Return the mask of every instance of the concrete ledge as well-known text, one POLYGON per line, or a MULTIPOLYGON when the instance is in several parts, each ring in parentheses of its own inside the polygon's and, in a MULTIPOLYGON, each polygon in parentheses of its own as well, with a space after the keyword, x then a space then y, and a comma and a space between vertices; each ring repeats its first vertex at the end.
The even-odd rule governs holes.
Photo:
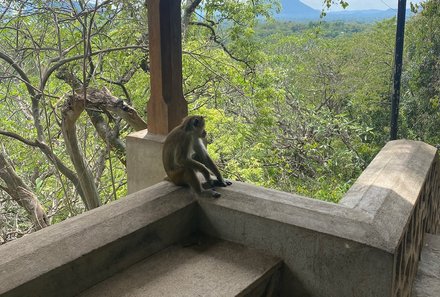
MULTIPOLYGON (((371 240, 374 234, 369 234, 370 230, 371 218, 361 211, 336 204, 279 191, 274 190, 235 181, 231 187, 217 189, 223 196, 219 199, 197 199, 203 211, 210 211, 210 208, 225 208, 271 220, 334 236, 343 238, 374 246, 375 242, 371 240)), ((216 220, 212 223, 216 224, 221 222, 216 220)), ((222 225, 217 229, 222 229, 222 225)), ((376 241, 380 238, 374 238, 376 241)))
POLYGON ((199 225, 202 230, 210 235, 241 243, 247 246, 259 248, 284 260, 287 268, 282 280, 283 296, 368 296, 406 296, 412 282, 412 274, 417 264, 418 243, 423 235, 418 235, 428 224, 424 221, 431 220, 433 225, 440 212, 438 200, 440 195, 436 164, 436 149, 421 142, 400 140, 388 143, 368 167, 347 194, 339 205, 236 182, 230 187, 221 190, 223 196, 217 200, 199 199, 200 211, 199 225), (291 290, 296 295, 288 295, 291 290))
POLYGON ((198 198, 200 208, 198 221, 199 227, 203 232, 213 236, 262 250, 266 253, 280 257, 285 263, 280 284, 281 296, 297 297, 312 296, 340 297, 345 296, 371 297, 388 296, 385 292, 390 292, 394 257, 389 253, 374 246, 375 240, 379 240, 380 236, 371 233, 369 216, 357 210, 334 204, 255 186, 235 182, 231 187, 219 190, 223 195, 218 200, 198 198))
POLYGON ((388 251, 394 255, 392 290, 390 297, 411 296, 412 285, 416 276, 420 253, 422 248, 425 232, 433 232, 440 229, 440 166, 436 149, 424 143, 415 141, 400 140, 390 142, 386 145, 368 167, 349 191, 341 203, 349 207, 360 210, 371 216, 371 230, 379 234, 382 240, 377 242, 379 248, 388 251))
POLYGON ((102 280, 181 239, 195 230, 195 202, 185 189, 180 189, 163 182, 155 186, 128 196, 120 200, 85 213, 34 233, 0 247, 0 297, 18 297, 29 296, 30 291, 34 297, 40 296, 67 297, 72 296, 102 280))
POLYGON ((377 246, 393 253, 399 245, 415 206, 420 196, 437 155, 437 149, 423 142, 403 140, 389 142, 363 172, 355 183, 341 200, 340 204, 363 212, 371 217, 371 225, 381 237, 382 241, 378 242, 377 246))
POLYGON ((181 189, 164 182, 107 205, 0 247, 0 296, 27 296, 27 292, 33 292, 33 296, 71 296, 154 253, 198 229, 210 235, 262 250, 283 260, 285 264, 281 279, 281 296, 372 297, 407 296, 412 284, 412 273, 417 267, 417 259, 425 227, 436 231, 440 223, 440 197, 439 168, 435 148, 419 142, 401 140, 388 143, 365 171, 339 204, 328 203, 295 195, 236 182, 230 187, 218 189, 223 194, 220 199, 199 198, 196 202, 188 189, 181 189))

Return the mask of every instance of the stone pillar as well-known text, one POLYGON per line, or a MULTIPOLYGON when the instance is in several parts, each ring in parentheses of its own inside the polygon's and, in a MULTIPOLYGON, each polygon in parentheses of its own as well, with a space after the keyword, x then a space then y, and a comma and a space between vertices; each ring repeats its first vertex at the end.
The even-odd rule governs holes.
POLYGON ((132 193, 162 181, 165 175, 162 163, 162 146, 166 136, 174 127, 178 125, 187 114, 187 103, 183 96, 182 83, 182 57, 181 34, 181 0, 148 0, 148 21, 151 95, 147 107, 147 118, 148 130, 139 131, 131 134, 127 137, 127 161, 128 193, 132 193))
POLYGON ((158 135, 149 133, 148 130, 142 130, 132 133, 127 136, 127 169, 128 195, 153 185, 163 180, 166 175, 162 163, 162 148, 166 135, 158 135))

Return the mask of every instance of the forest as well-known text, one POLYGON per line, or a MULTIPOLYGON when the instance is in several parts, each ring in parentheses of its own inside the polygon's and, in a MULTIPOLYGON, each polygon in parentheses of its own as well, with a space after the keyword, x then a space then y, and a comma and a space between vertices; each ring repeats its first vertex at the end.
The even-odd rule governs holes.
MULTIPOLYGON (((182 0, 183 86, 190 113, 206 116, 208 136, 208 150, 227 178, 337 203, 367 165, 389 139, 394 46, 396 18, 371 24, 335 22, 298 23, 275 21, 272 13, 279 8, 278 0, 182 0)), ((106 0, 96 1, 0 0, 0 242, 4 243, 122 197, 126 194, 125 138, 129 133, 146 128, 146 105, 150 97, 147 10, 145 1, 106 0)), ((416 12, 406 23, 399 124, 399 138, 419 140, 438 146, 440 139, 440 1, 429 0, 421 3, 416 12)))

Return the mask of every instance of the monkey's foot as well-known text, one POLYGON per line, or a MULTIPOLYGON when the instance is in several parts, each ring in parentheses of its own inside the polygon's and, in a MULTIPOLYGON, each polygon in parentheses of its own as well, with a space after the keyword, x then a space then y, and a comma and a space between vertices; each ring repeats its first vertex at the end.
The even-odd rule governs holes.
POLYGON ((213 189, 210 189, 206 190, 202 191, 202 192, 200 196, 207 197, 219 198, 221 195, 221 194, 213 189))
POLYGON ((221 195, 219 192, 212 190, 212 197, 215 198, 219 198, 221 195))

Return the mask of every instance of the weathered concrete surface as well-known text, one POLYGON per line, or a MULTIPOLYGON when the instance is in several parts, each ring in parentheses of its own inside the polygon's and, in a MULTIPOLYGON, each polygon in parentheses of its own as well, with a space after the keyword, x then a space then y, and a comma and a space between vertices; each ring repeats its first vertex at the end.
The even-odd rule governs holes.
POLYGON ((5 297, 61 297, 72 296, 123 269, 166 247, 193 232, 195 228, 195 202, 187 190, 172 186, 165 181, 155 186, 135 193, 115 202, 87 212, 14 241, 0 247, 0 296, 5 297))
POLYGON ((267 253, 280 257, 285 263, 281 279, 281 296, 292 297, 322 296, 329 297, 371 297, 390 296, 394 258, 392 254, 367 244, 365 237, 369 236, 369 218, 358 211, 334 204, 305 198, 299 196, 241 183, 235 181, 232 186, 219 190, 222 194, 221 198, 215 200, 202 198, 198 200, 200 207, 199 228, 207 234, 260 249, 267 253))
MULTIPOLYGON (((398 247, 417 201, 423 188, 427 176, 436 157, 436 148, 419 141, 398 140, 389 142, 363 172, 355 183, 341 200, 340 204, 363 212, 371 217, 371 228, 376 229, 383 239, 379 247, 392 252, 398 247)), ((378 243, 376 240, 371 244, 378 243)))
POLYGON ((421 257, 419 263, 417 275, 413 288, 413 293, 412 297, 440 297, 440 235, 425 234, 424 246, 422 250, 421 257))
POLYGON ((282 279, 282 296, 400 296, 407 296, 408 291, 405 282, 412 282, 412 277, 406 273, 417 265, 417 259, 412 257, 418 246, 412 246, 416 240, 411 229, 418 228, 422 225, 423 216, 413 215, 416 204, 425 190, 425 184, 437 154, 435 148, 420 142, 400 140, 388 143, 365 171, 346 196, 340 205, 331 204, 294 195, 236 182, 226 189, 220 189, 222 196, 219 200, 199 199, 200 211, 199 228, 211 235, 265 250, 268 253, 278 256, 284 260, 287 268, 282 279), (406 269, 402 272, 395 268, 399 265, 406 269))
POLYGON ((147 130, 143 130, 132 133, 127 136, 127 169, 128 193, 130 194, 156 184, 157 183, 163 181, 166 174, 163 167, 162 158, 162 147, 166 136, 150 134, 147 130))
POLYGON ((79 295, 81 297, 187 297, 201 296, 206 297, 220 297, 247 296, 258 297, 255 290, 262 285, 264 290, 272 273, 282 265, 280 259, 266 255, 246 247, 228 242, 215 240, 189 247, 172 246, 156 254, 133 266, 125 271, 110 278, 79 295))
POLYGON ((223 194, 220 199, 200 198, 196 202, 188 189, 181 189, 164 182, 118 201, 0 247, 0 296, 25 296, 30 291, 35 296, 58 296, 69 297, 160 250, 198 229, 209 235, 239 243, 278 257, 284 260, 280 288, 280 296, 293 297, 386 297, 407 297, 412 283, 411 272, 417 267, 418 243, 421 239, 420 231, 438 221, 440 207, 435 193, 439 193, 438 166, 434 166, 435 149, 422 143, 407 141, 395 141, 388 144, 367 169, 339 205, 306 198, 295 195, 236 182, 230 187, 217 189, 223 194), (428 181, 434 185, 424 185, 428 181))
POLYGON ((410 297, 414 280, 417 272, 418 261, 423 242, 424 233, 430 231, 437 230, 440 223, 440 170, 436 148, 422 142, 403 140, 389 142, 380 152, 362 174, 343 199, 341 204, 366 213, 371 217, 370 229, 380 235, 381 240, 372 239, 378 248, 388 251, 394 255, 393 286, 391 296, 396 297, 410 297))

